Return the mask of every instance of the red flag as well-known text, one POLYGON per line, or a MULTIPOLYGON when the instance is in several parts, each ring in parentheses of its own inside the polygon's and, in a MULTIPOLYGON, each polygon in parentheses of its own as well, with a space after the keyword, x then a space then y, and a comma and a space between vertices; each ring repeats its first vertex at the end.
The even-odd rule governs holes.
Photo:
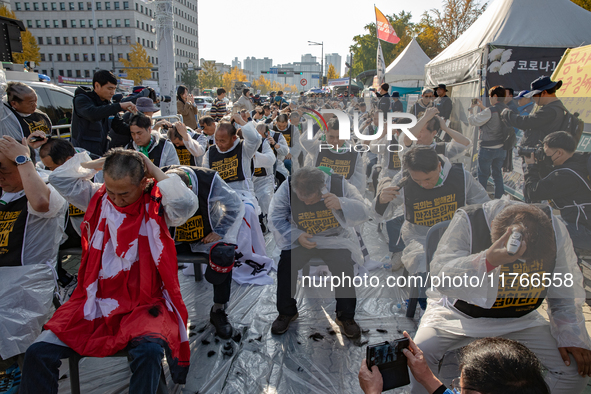
POLYGON ((375 6, 377 33, 378 39, 394 44, 396 44, 401 40, 396 34, 394 29, 391 25, 388 20, 381 11, 379 11, 375 6))

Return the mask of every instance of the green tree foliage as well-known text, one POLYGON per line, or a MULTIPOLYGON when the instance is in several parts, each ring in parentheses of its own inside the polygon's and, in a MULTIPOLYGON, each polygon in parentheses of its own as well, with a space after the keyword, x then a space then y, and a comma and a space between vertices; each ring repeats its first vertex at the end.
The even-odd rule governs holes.
POLYGON ((201 64, 202 69, 199 73, 200 84, 202 89, 211 89, 215 87, 221 87, 222 83, 222 73, 218 72, 215 66, 215 62, 211 61, 204 61, 202 65, 201 64))
MULTIPOLYGON (((459 37, 484 12, 486 5, 481 5, 478 0, 444 0, 441 10, 434 9, 424 12, 419 23, 413 23, 411 14, 402 10, 399 14, 385 15, 401 40, 396 45, 382 41, 381 44, 386 67, 402 52, 412 39, 416 38, 423 51, 432 59, 459 37)), ((376 69, 377 39, 375 21, 363 27, 367 33, 353 37, 354 44, 350 48, 354 55, 354 63, 351 72, 353 77, 364 71, 376 69)), ((576 2, 591 3, 591 0, 572 0, 576 2)))
POLYGON ((189 70, 188 66, 185 65, 182 70, 181 77, 181 81, 188 89, 192 93, 193 89, 199 86, 199 80, 197 72, 194 70, 189 70))

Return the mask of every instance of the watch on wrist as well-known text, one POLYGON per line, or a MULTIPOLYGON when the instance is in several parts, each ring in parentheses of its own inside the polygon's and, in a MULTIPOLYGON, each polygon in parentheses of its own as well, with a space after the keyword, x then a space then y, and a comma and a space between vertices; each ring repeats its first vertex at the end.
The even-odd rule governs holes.
POLYGON ((32 162, 31 158, 27 156, 23 155, 20 155, 15 158, 15 162, 17 166, 24 164, 28 162, 32 162))

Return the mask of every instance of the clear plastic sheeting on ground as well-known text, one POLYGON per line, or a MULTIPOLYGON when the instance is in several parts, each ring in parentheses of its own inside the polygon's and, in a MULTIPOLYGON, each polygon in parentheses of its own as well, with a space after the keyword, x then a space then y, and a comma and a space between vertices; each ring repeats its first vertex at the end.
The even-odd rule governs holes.
MULTIPOLYGON (((366 351, 366 345, 402 337, 404 329, 414 336, 418 325, 419 310, 415 319, 406 318, 404 307, 400 308, 407 296, 407 290, 384 286, 387 276, 400 274, 379 268, 369 273, 380 278, 380 287, 361 287, 357 289, 357 306, 355 318, 363 331, 362 337, 354 342, 344 336, 335 322, 335 300, 329 288, 315 288, 299 289, 297 295, 299 317, 284 335, 274 336, 270 331, 272 323, 277 316, 276 305, 276 286, 239 285, 233 282, 231 300, 226 308, 235 332, 234 339, 222 340, 214 336, 214 328, 209 322, 209 313, 213 300, 213 286, 206 281, 197 282, 179 272, 182 293, 189 313, 189 338, 191 346, 191 367, 185 387, 172 384, 165 364, 169 393, 360 393, 357 375, 366 351)), ((99 359, 87 358, 80 362, 81 391, 89 394, 127 393, 131 373, 125 358, 111 358, 99 359)), ((382 260, 387 253, 387 246, 374 240, 378 238, 375 224, 366 223, 362 233, 369 243, 373 259, 382 260)), ((69 373, 64 359, 60 383, 60 393, 69 393, 69 373)), ((267 234, 267 251, 269 256, 279 257, 274 245, 267 234)), ((399 393, 407 392, 407 387, 392 392, 399 393)))

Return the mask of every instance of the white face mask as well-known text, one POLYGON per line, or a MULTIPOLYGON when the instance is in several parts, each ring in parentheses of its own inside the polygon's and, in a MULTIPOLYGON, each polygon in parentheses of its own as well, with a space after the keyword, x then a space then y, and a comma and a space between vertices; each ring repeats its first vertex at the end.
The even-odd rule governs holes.
POLYGON ((33 114, 24 114, 17 111, 16 112, 22 117, 29 117, 31 115, 33 114))

